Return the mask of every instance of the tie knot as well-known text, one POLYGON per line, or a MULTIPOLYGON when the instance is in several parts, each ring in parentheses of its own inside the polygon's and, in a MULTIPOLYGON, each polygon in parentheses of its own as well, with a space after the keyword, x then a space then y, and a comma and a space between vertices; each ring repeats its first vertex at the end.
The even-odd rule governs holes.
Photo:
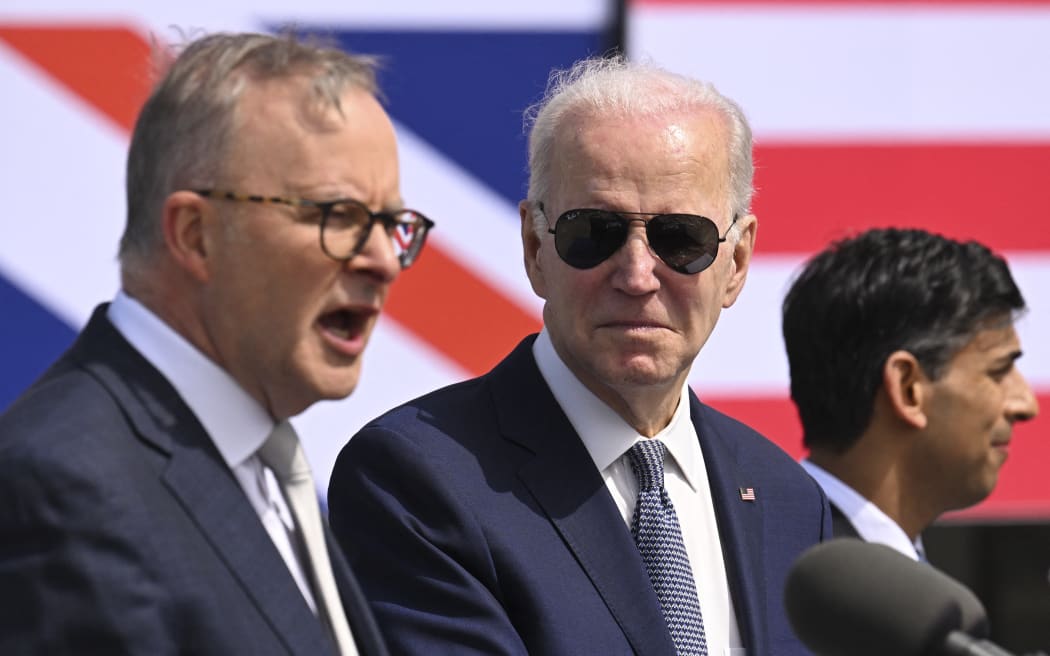
POLYGON ((259 457, 266 466, 270 468, 281 481, 289 481, 305 474, 308 478, 310 474, 309 467, 302 452, 299 439, 294 429, 288 421, 282 421, 276 424, 272 432, 258 452, 259 457))
POLYGON ((640 491, 662 490, 664 486, 664 478, 663 463, 667 447, 660 441, 655 439, 646 439, 633 445, 628 453, 632 467, 638 480, 640 491))

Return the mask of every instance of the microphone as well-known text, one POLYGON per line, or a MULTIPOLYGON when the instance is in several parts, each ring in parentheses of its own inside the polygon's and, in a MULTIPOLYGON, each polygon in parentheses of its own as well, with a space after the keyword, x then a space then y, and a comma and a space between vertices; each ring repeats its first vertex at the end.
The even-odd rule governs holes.
POLYGON ((1012 656, 986 639, 988 627, 985 609, 969 589, 927 564, 917 562, 884 545, 841 537, 809 548, 793 565, 785 585, 785 604, 789 621, 801 641, 820 656, 1012 656))

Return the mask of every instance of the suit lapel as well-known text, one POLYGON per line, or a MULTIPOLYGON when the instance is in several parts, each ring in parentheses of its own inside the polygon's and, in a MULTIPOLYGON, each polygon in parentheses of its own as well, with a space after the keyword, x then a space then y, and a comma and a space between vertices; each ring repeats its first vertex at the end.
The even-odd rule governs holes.
POLYGON ((514 352, 490 374, 497 411, 504 436, 529 450, 533 455, 519 470, 520 478, 542 508, 594 586, 637 654, 673 654, 674 650, 660 607, 635 544, 588 453, 550 392, 537 367, 531 352, 533 338, 522 342, 514 352))
POLYGON ((768 653, 766 622, 766 588, 763 574, 765 570, 763 551, 768 545, 762 544, 763 526, 761 491, 756 485, 759 481, 751 476, 755 473, 742 467, 737 454, 737 445, 730 435, 720 433, 706 417, 707 409, 690 392, 691 416, 699 437, 709 481, 735 613, 742 636, 749 653, 761 654, 768 653), (755 487, 759 498, 754 501, 743 501, 739 488, 755 487))
POLYGON ((332 652, 331 642, 306 603, 254 510, 213 444, 195 417, 166 379, 132 348, 105 318, 103 305, 97 310, 74 348, 73 356, 105 385, 120 403, 141 438, 168 455, 168 465, 160 475, 166 485, 291 653, 323 654, 332 652))
POLYGON ((851 537, 863 539, 855 527, 837 505, 829 500, 832 520, 832 529, 834 537, 851 537))
POLYGON ((164 480, 257 607, 292 653, 331 653, 332 646, 319 621, 306 604, 299 590, 255 512, 225 465, 210 449, 183 449, 173 453, 169 466, 163 476, 164 480))

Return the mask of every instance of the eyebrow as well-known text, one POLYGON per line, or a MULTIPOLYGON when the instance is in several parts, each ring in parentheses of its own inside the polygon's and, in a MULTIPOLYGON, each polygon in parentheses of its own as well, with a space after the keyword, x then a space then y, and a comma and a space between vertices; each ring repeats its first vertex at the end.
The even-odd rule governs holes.
POLYGON ((1023 350, 1017 349, 996 357, 993 361, 993 366, 1004 366, 1015 363, 1023 354, 1023 350))

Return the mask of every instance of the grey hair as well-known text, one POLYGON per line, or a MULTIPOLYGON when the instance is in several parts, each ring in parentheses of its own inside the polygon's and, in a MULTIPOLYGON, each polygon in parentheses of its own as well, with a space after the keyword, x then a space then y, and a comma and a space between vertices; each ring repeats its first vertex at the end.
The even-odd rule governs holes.
POLYGON ((153 90, 140 113, 133 132, 127 162, 127 222, 118 253, 125 275, 143 267, 162 242, 160 215, 166 198, 177 190, 211 185, 222 172, 225 155, 235 128, 235 107, 245 87, 252 82, 300 76, 310 76, 316 100, 341 112, 340 99, 347 89, 358 88, 378 96, 375 57, 349 54, 334 47, 302 41, 291 34, 215 33, 187 43, 172 61, 172 53, 166 53, 170 66, 153 90))
POLYGON ((543 98, 525 111, 525 126, 529 134, 529 180, 528 199, 534 206, 547 198, 552 182, 550 178, 555 139, 559 127, 568 120, 581 114, 649 115, 682 110, 714 109, 723 116, 728 127, 729 187, 728 209, 734 217, 749 214, 753 192, 754 166, 752 156, 752 132, 745 115, 737 103, 719 93, 712 84, 670 72, 649 62, 632 62, 619 55, 610 58, 594 57, 578 61, 568 69, 553 71, 543 98))

